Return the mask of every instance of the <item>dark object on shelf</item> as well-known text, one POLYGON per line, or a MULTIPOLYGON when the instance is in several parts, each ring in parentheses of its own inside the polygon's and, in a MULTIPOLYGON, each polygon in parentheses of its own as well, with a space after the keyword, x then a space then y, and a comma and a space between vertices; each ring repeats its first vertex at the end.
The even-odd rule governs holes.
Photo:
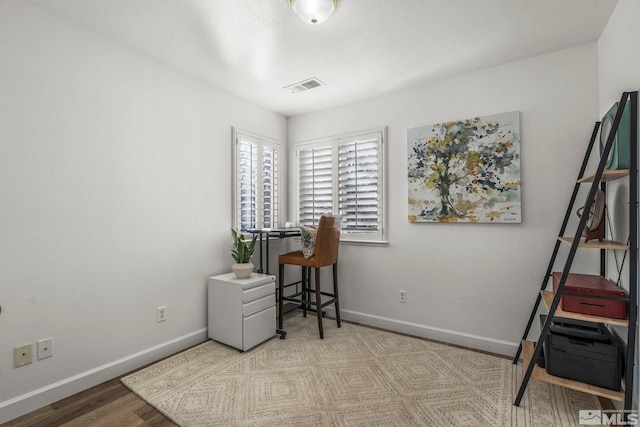
MULTIPOLYGON (((610 150, 606 165, 606 169, 612 170, 621 169, 628 169, 630 166, 630 138, 631 128, 630 123, 631 121, 629 104, 626 104, 622 114, 621 119, 610 150)), ((602 118, 602 124, 600 134, 600 153, 602 154, 611 130, 614 119, 618 109, 619 104, 617 101, 602 118)))
MULTIPOLYGON (((621 390, 621 380, 623 368, 622 351, 620 343, 603 324, 560 318, 555 318, 544 343, 546 369, 549 374, 560 377, 580 381, 597 386, 617 391, 621 390)), ((541 325, 546 319, 547 315, 540 315, 541 325)))
MULTIPOLYGON (((627 319, 626 302, 607 299, 588 297, 593 296, 624 298, 628 297, 627 293, 612 282, 601 276, 569 273, 564 288, 564 294, 571 293, 586 295, 585 297, 570 295, 563 295, 561 299, 561 307, 563 311, 599 316, 618 319, 627 319)), ((556 292, 562 275, 560 272, 553 272, 553 286, 554 292, 556 292)))
MULTIPOLYGON (((544 348, 543 348, 538 357, 536 361, 536 363, 540 368, 545 369, 546 367, 544 351, 544 348)), ((534 342, 533 344, 534 348, 537 343, 535 342, 534 342)))
MULTIPOLYGON (((597 190, 595 196, 593 203, 591 207, 585 230, 584 232, 585 242, 586 243, 590 240, 596 239, 600 242, 604 241, 605 233, 605 222, 604 217, 606 201, 606 194, 601 190, 597 190)), ((583 206, 576 211, 576 215, 581 218, 584 206, 583 206)))
POLYGON ((586 229, 584 234, 584 242, 587 243, 591 240, 596 240, 599 242, 603 242, 605 235, 605 231, 604 210, 598 227, 593 230, 586 229))
MULTIPOLYGON (((559 317, 555 317, 551 325, 549 331, 554 334, 580 338, 593 341, 604 342, 609 342, 611 339, 610 333, 604 324, 584 321, 559 317)), ((542 325, 546 319, 547 315, 540 315, 542 325)))

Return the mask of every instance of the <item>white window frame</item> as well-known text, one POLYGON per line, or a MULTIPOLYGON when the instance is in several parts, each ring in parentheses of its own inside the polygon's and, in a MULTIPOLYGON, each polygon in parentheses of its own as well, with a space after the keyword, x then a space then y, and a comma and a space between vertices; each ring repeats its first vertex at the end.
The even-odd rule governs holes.
POLYGON ((282 183, 283 167, 286 166, 284 162, 282 146, 280 142, 232 127, 232 154, 233 158, 232 165, 232 183, 233 187, 232 192, 232 224, 235 229, 239 229, 241 225, 241 183, 240 175, 241 167, 240 162, 241 158, 240 153, 240 140, 244 138, 257 145, 257 160, 258 168, 256 189, 256 210, 255 229, 279 227, 283 210, 282 183), (275 219, 269 224, 264 224, 264 196, 260 189, 263 188, 265 173, 263 167, 263 156, 265 148, 271 148, 277 153, 275 177, 274 176, 275 196, 276 200, 271 210, 275 210, 275 219))
MULTIPOLYGON (((339 202, 339 185, 338 160, 339 146, 355 141, 359 138, 370 138, 373 133, 378 140, 378 215, 378 226, 376 230, 356 230, 342 229, 341 242, 357 244, 378 245, 387 245, 386 192, 387 185, 386 172, 386 145, 387 133, 386 128, 377 129, 357 132, 302 142, 294 144, 296 157, 295 162, 295 204, 296 218, 301 222, 301 195, 300 180, 301 172, 300 167, 301 152, 310 150, 330 147, 332 161, 331 182, 331 214, 340 215, 339 202)), ((313 218, 314 222, 320 218, 313 218)))

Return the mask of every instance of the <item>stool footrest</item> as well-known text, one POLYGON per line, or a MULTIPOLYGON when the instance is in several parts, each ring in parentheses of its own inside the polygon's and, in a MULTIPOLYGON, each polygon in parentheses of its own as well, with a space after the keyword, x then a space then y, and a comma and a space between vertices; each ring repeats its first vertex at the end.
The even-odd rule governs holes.
POLYGON ((316 303, 315 301, 311 301, 300 299, 293 298, 289 297, 283 297, 282 300, 284 301, 288 301, 306 305, 320 306, 321 308, 334 303, 336 300, 336 298, 333 298, 324 302, 320 304, 316 303))
MULTIPOLYGON (((292 301, 292 302, 315 305, 319 305, 318 303, 314 301, 304 300, 300 297, 304 294, 304 290, 291 295, 280 297, 284 301, 292 301)), ((324 302, 320 304, 321 307, 334 303, 337 299, 335 294, 327 292, 321 292, 320 291, 321 295, 331 297, 331 299, 324 302)), ((313 295, 315 295, 315 289, 309 289, 308 292, 313 295)))
POLYGON ((333 298, 329 300, 321 304, 320 303, 320 308, 323 308, 328 305, 333 304, 336 300, 336 298, 333 298))

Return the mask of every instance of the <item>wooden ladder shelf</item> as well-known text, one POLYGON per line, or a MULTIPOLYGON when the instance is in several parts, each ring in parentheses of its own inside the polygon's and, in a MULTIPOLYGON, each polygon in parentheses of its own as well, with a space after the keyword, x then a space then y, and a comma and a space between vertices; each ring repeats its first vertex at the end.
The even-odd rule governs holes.
POLYGON ((630 411, 633 405, 633 401, 638 301, 638 142, 638 92, 623 92, 610 132, 602 149, 597 171, 589 175, 584 175, 600 126, 600 122, 596 122, 557 240, 535 304, 513 362, 517 364, 522 356, 525 372, 514 405, 519 406, 531 378, 538 380, 614 400, 623 402, 625 411, 630 411), (549 334, 554 317, 559 317, 625 327, 627 331, 627 340, 624 373, 624 388, 620 392, 551 375, 536 363, 542 352, 543 344, 549 334), (628 319, 618 319, 575 313, 562 310, 560 303, 574 258, 578 249, 600 249, 600 276, 606 276, 605 253, 609 250, 622 250, 628 252, 629 264, 628 273, 629 295, 626 299, 628 319), (607 240, 602 241, 592 240, 586 243, 582 237, 588 220, 588 215, 582 215, 573 236, 564 236, 581 184, 591 184, 584 208, 584 212, 590 212, 599 186, 602 191, 606 191, 606 182, 629 177, 629 243, 623 243, 607 240), (621 170, 606 170, 607 162, 627 103, 630 109, 630 168, 621 170), (558 255, 560 245, 566 245, 570 247, 557 288, 555 292, 546 290, 558 255), (549 313, 542 325, 540 334, 535 343, 527 339, 542 301, 549 313))

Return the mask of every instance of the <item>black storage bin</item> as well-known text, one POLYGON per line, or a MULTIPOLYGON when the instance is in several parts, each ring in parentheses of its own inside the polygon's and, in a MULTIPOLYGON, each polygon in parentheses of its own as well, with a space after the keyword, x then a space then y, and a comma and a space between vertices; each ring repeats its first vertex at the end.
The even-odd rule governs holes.
MULTIPOLYGON (((620 343, 603 324, 582 321, 562 318, 554 318, 544 344, 546 370, 549 374, 617 391, 621 390, 621 382, 623 362, 622 351, 620 343)), ((547 316, 541 315, 541 325, 545 322, 547 316)))

